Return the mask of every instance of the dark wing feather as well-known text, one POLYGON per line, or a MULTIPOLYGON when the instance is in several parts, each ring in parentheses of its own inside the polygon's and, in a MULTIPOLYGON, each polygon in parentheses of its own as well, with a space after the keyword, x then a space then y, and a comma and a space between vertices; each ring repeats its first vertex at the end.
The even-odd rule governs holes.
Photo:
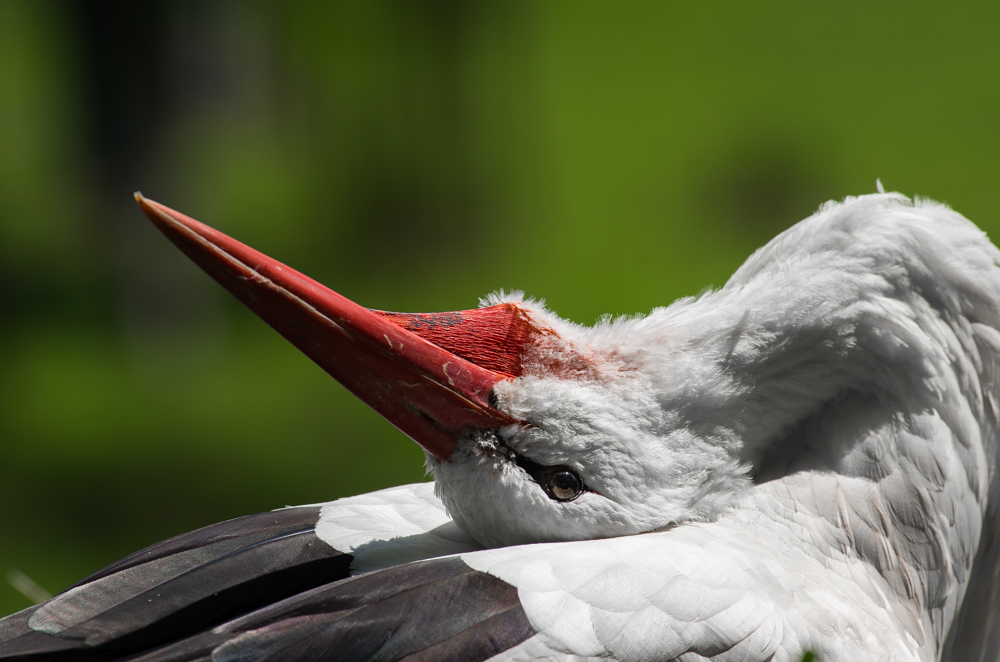
POLYGON ((516 588, 491 575, 471 569, 463 560, 453 557, 419 562, 368 573, 311 590, 187 639, 130 659, 134 662, 191 662, 210 659, 214 662, 236 662, 405 661, 454 660, 460 662, 484 660, 517 645, 535 634, 520 604, 516 588))
POLYGON ((114 658, 187 636, 286 597, 347 576, 352 557, 336 550, 316 537, 314 529, 319 516, 319 506, 282 510, 236 519, 167 540, 128 557, 104 569, 48 601, 0 621, 0 658, 71 660, 114 658))
POLYGON ((296 532, 315 529, 321 507, 317 505, 284 509, 245 516, 214 524, 161 541, 123 558, 80 581, 70 588, 84 585, 106 576, 140 565, 193 550, 219 544, 219 551, 227 550, 231 551, 260 542, 296 532))

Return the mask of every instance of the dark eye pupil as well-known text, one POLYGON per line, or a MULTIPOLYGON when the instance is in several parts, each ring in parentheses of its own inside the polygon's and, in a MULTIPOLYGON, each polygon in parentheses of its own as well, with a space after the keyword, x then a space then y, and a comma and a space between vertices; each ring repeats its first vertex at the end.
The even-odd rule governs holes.
POLYGON ((563 469, 552 473, 548 476, 547 483, 548 489, 551 495, 556 499, 562 501, 570 500, 578 496, 581 491, 581 482, 576 473, 570 470, 563 469))

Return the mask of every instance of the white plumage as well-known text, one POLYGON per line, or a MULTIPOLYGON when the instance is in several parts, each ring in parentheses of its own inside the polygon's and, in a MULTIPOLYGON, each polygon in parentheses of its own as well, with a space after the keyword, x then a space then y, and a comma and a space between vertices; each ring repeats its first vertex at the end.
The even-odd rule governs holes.
MULTIPOLYGON (((330 548, 349 555, 352 578, 308 591, 135 659, 337 659, 475 659, 715 660, 719 662, 798 660, 810 650, 822 661, 995 660, 1000 653, 997 445, 1000 339, 1000 253, 974 225, 941 204, 881 193, 828 204, 754 253, 722 288, 634 318, 607 319, 590 328, 571 324, 519 295, 491 297, 483 305, 513 304, 538 332, 523 350, 521 375, 495 383, 488 407, 508 423, 456 435, 453 452, 426 456, 435 483, 406 486, 323 504, 312 532, 330 548), (426 599, 426 611, 381 627, 375 655, 324 643, 332 625, 296 630, 316 614, 368 605, 388 568, 398 568, 400 579, 446 567, 501 581, 481 598, 468 598, 468 583, 426 599), (363 601, 334 608, 326 592, 372 585, 363 601), (514 637, 511 624, 492 627, 515 610, 529 626, 514 637), (517 606, 500 608, 503 586, 515 587, 517 606), (483 632, 465 643, 440 631, 483 632), (476 627, 454 624, 479 615, 476 627)), ((51 626, 86 602, 88 619, 99 612, 87 586, 63 594, 22 619, 30 630, 58 635, 51 626)), ((0 623, 0 658, 4 657, 4 621, 13 641, 31 641, 15 615, 0 623)), ((341 642, 368 641, 374 635, 358 629, 341 642)), ((12 655, 42 651, 7 644, 12 655)))
MULTIPOLYGON (((528 375, 499 389, 499 407, 536 427, 504 431, 503 442, 542 465, 570 464, 593 491, 568 504, 552 501, 487 438, 464 440, 449 463, 429 459, 439 495, 458 525, 489 546, 655 533, 600 542, 506 549, 464 555, 469 564, 514 584, 545 645, 571 654, 619 659, 670 659, 686 654, 722 660, 792 659, 812 648, 825 660, 938 659, 967 589, 987 512, 996 496, 997 360, 1000 346, 1000 253, 973 224, 942 205, 890 193, 829 204, 755 253, 722 289, 655 310, 647 317, 608 320, 588 329, 560 320, 535 303, 523 305, 559 333, 532 349, 528 375), (566 354, 585 354, 593 368, 565 370, 566 354)), ((969 603, 962 618, 994 626, 998 605, 969 603)), ((975 581, 993 584, 994 562, 975 581)))

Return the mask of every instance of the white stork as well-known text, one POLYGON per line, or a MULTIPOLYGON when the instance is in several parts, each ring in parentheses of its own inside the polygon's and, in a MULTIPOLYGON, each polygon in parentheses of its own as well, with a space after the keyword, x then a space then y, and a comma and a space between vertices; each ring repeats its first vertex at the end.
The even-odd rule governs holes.
POLYGON ((0 620, 0 659, 181 661, 458 660, 799 660, 810 650, 822 661, 996 660, 1000 651, 997 436, 1000 341, 1000 253, 973 224, 941 204, 880 193, 828 204, 757 251, 722 288, 639 316, 577 326, 518 296, 490 296, 478 310, 421 315, 370 311, 205 225, 136 194, 143 211, 184 252, 306 354, 424 448, 435 481, 233 520, 168 540, 117 562, 40 605, 0 620))

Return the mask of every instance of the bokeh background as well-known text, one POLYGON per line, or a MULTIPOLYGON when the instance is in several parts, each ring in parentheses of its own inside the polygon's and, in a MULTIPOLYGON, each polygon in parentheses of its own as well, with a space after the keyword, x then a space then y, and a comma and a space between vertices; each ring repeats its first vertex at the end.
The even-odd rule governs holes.
MULTIPOLYGON (((0 1, 0 573, 17 568, 50 592, 60 590, 110 561, 165 537, 223 519, 291 504, 315 502, 424 478, 421 452, 200 273, 148 224, 131 200, 134 189, 218 227, 371 307, 407 312, 473 308, 481 295, 500 288, 526 290, 572 320, 589 325, 604 313, 634 314, 723 283, 752 250, 830 198, 874 192, 876 177, 889 189, 944 200, 992 233, 1000 236, 1000 3, 607 2, 176 2, 0 1)), ((31 604, 10 585, 0 581, 0 615, 31 604)))

